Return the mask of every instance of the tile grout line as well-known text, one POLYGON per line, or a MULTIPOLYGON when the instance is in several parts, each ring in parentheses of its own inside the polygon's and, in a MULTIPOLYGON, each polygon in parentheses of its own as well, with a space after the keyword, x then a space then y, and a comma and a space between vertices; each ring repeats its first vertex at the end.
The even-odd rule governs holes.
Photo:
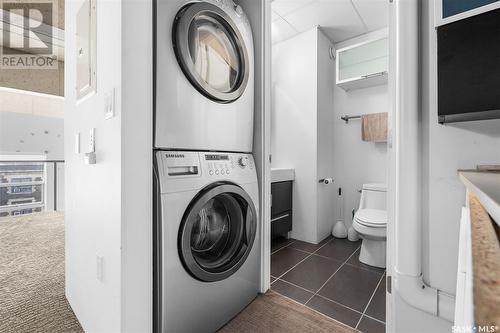
POLYGON ((296 248, 294 248, 292 247, 293 250, 295 250, 305 253, 310 254, 314 254, 314 252, 311 252, 296 248))
POLYGON ((360 247, 359 245, 351 254, 339 267, 333 274, 329 277, 311 297, 305 304, 306 305, 312 298, 318 294, 318 293, 331 279, 346 263, 357 251, 360 247))
MULTIPOLYGON (((311 257, 314 253, 310 253, 310 254, 296 264, 292 267, 286 271, 278 277, 276 278, 279 279, 280 279, 285 275, 296 267, 307 259, 311 257)), ((329 241, 328 241, 320 247, 319 246, 318 250, 320 249, 329 243, 329 241)), ((301 252, 306 253, 308 252, 301 251, 301 252)))
POLYGON ((363 313, 357 310, 347 306, 337 301, 332 300, 324 296, 320 295, 316 295, 316 296, 325 300, 336 304, 340 306, 350 310, 357 313, 358 314, 362 316, 363 314, 363 313))
POLYGON ((385 274, 383 274, 379 280, 379 281, 374 289, 370 298, 368 302, 363 311, 362 315, 358 321, 355 328, 357 329, 363 317, 364 315, 365 317, 365 312, 366 312, 377 290, 381 283, 383 278, 384 278, 385 274))
MULTIPOLYGON (((363 317, 363 313, 359 311, 349 307, 343 304, 333 300, 321 295, 317 295, 317 297, 319 297, 325 300, 336 304, 342 307, 357 313, 363 317)), ((285 280, 279 279, 279 281, 284 283, 289 284, 295 287, 310 293, 314 293, 312 291, 295 284, 285 280)), ((280 294, 280 295, 288 298, 299 304, 317 312, 322 313, 304 304, 287 296, 275 291, 276 293, 280 294)), ((375 318, 368 315, 364 314, 364 316, 381 323, 385 325, 385 323, 375 318)), ((327 315, 323 314, 323 315, 328 317, 329 318, 338 321, 340 320, 336 319, 335 319, 327 315)), ((345 325, 350 326, 342 322, 345 325)))
POLYGON ((366 317, 381 324, 386 325, 386 323, 385 322, 373 317, 366 314, 364 314, 363 317, 366 317))
MULTIPOLYGON (((276 279, 275 282, 279 280, 281 282, 288 284, 305 291, 312 294, 315 294, 315 292, 313 291, 296 284, 291 282, 284 279, 276 279)), ((332 300, 324 296, 320 295, 315 295, 326 300, 337 304, 348 309, 358 313, 358 314, 363 315, 363 313, 348 306, 338 302, 334 300, 332 300)), ((365 316, 369 317, 368 315, 365 316)))
MULTIPOLYGON (((352 311, 355 312, 363 317, 367 317, 373 320, 385 325, 385 322, 382 321, 366 314, 364 314, 361 312, 348 306, 341 303, 337 301, 332 300, 324 296, 318 294, 316 296, 325 300, 336 304, 342 307, 352 311)), ((307 307, 314 310, 314 309, 306 305, 306 307, 307 307)), ((286 282, 288 281, 282 280, 279 281, 286 282)), ((350 327, 352 326, 347 325, 350 327)), ((297 286, 297 287, 301 288, 298 286, 297 286)))
POLYGON ((280 279, 285 275, 296 267, 304 261, 313 255, 314 254, 310 254, 308 255, 301 260, 296 264, 289 269, 287 270, 276 278, 276 279, 280 279))
MULTIPOLYGON (((335 259, 325 256, 317 254, 319 250, 333 240, 333 237, 332 240, 326 242, 312 253, 301 249, 292 248, 295 250, 305 253, 309 254, 309 255, 287 271, 278 277, 272 276, 276 279, 273 283, 279 280, 280 281, 305 291, 314 295, 305 303, 301 303, 294 300, 296 302, 307 307, 312 310, 329 318, 332 318, 316 310, 307 305, 307 304, 315 295, 325 300, 336 304, 340 306, 356 313, 360 315, 356 328, 363 316, 380 323, 385 325, 385 322, 373 317, 368 315, 365 313, 374 295, 373 293, 368 303, 368 304, 363 312, 361 312, 343 304, 318 294, 318 293, 335 274, 345 265, 352 267, 361 269, 374 273, 381 273, 376 271, 350 264, 348 262, 356 252, 360 249, 361 245, 358 246, 353 252, 329 278, 315 293, 312 291, 300 286, 281 278, 301 263, 313 255, 334 261, 339 261, 335 259)), ((374 291, 376 291, 386 273, 384 271, 374 291)), ((281 248, 274 252, 276 252, 290 245, 297 241, 294 241, 281 248)), ((341 323, 349 327, 352 327, 342 322, 341 323)), ((290 297, 284 296, 288 298, 290 297)))
POLYGON ((353 264, 347 262, 346 265, 366 271, 378 274, 380 274, 384 275, 385 273, 385 271, 382 272, 367 268, 359 266, 357 266, 353 264))
MULTIPOLYGON (((336 301, 330 299, 324 296, 320 295, 316 295, 316 296, 324 299, 331 302, 350 310, 359 314, 360 314, 362 317, 363 313, 359 311, 345 305, 336 301)), ((314 292, 305 288, 290 282, 282 279, 279 279, 279 281, 289 284, 295 287, 303 290, 310 293, 314 294, 314 292)), ((310 308, 309 306, 306 307, 310 308)))
POLYGON ((290 242, 284 246, 279 248, 273 252, 271 252, 271 255, 289 246, 295 242, 295 240, 294 240, 290 242))
MULTIPOLYGON (((337 319, 335 319, 317 310, 307 306, 293 299, 288 296, 275 292, 277 293, 281 296, 301 306, 305 306, 306 308, 331 321, 334 321, 348 328, 352 329, 352 327, 341 321, 337 319)), ((285 280, 280 280, 283 281, 285 280)))
POLYGON ((305 288, 288 281, 283 279, 278 279, 282 282, 284 282, 298 288, 308 292, 310 293, 314 293, 314 292, 305 288))
MULTIPOLYGON (((335 238, 331 237, 333 238, 329 240, 325 242, 325 243, 321 245, 321 241, 319 244, 316 244, 320 246, 315 250, 311 251, 309 251, 293 247, 292 248, 292 249, 306 253, 310 254, 314 254, 321 257, 331 259, 333 258, 331 258, 317 254, 315 253, 318 251, 324 246, 328 243, 332 241, 335 238)), ((297 240, 294 240, 293 242, 287 245, 287 246, 297 242, 297 240)), ((324 241, 323 239, 322 243, 324 241)))
MULTIPOLYGON (((361 315, 358 325, 363 316, 367 317, 380 323, 385 325, 385 322, 370 316, 364 313, 365 311, 361 312, 343 304, 318 294, 318 293, 331 278, 345 265, 365 270, 374 273, 380 273, 373 270, 368 269, 349 264, 348 262, 353 255, 360 249, 361 245, 358 246, 353 252, 329 278, 316 292, 314 292, 305 288, 288 281, 282 278, 285 275, 292 270, 302 262, 309 258, 313 255, 334 261, 338 261, 338 260, 328 257, 317 254, 315 253, 323 247, 328 244, 331 240, 330 240, 311 253, 306 251, 294 248, 293 249, 310 255, 308 256, 284 273, 278 277, 272 276, 276 279, 273 283, 279 280, 280 281, 288 284, 313 294, 313 296, 305 303, 297 302, 313 310, 315 310, 306 304, 315 296, 319 297, 343 307, 357 313, 361 315)), ((384 271, 380 280, 375 288, 375 292, 382 280, 385 275, 385 271, 384 271)), ((284 248, 292 244, 293 242, 283 247, 284 248)), ((282 249, 283 248, 279 248, 276 252, 282 249)), ((370 303, 372 298, 371 297, 368 303, 370 303)), ((345 325, 350 326, 344 323, 345 325)))
MULTIPOLYGON (((378 274, 385 274, 385 270, 382 272, 371 269, 364 267, 355 265, 348 262, 345 263, 345 264, 351 267, 357 268, 362 270, 378 274)), ((316 256, 334 261, 342 262, 340 260, 329 257, 322 255, 318 254, 315 252, 311 253, 316 256)), ((310 253, 310 252, 305 251, 297 249, 295 250, 297 250, 308 253, 310 253)), ((358 247, 355 252, 360 248, 358 247)))
MULTIPOLYGON (((336 304, 340 306, 350 310, 359 314, 362 316, 367 317, 373 320, 385 325, 385 322, 382 321, 366 314, 361 313, 361 312, 341 303, 330 299, 324 296, 318 294, 316 296, 325 300, 336 304)), ((285 282, 287 281, 281 280, 279 280, 285 282)), ((308 306, 308 307, 312 309, 312 308, 308 306)))

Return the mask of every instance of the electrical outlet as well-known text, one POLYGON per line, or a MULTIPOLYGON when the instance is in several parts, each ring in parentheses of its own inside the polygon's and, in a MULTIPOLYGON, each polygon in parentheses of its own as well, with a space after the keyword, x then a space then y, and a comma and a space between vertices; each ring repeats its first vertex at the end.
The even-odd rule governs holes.
POLYGON ((96 255, 96 277, 99 281, 103 281, 103 257, 98 255, 96 255))
POLYGON ((109 119, 115 116, 115 89, 113 88, 112 90, 105 95, 105 119, 109 119))
POLYGON ((75 135, 75 153, 78 154, 80 153, 80 134, 78 131, 75 135))
POLYGON ((95 128, 91 128, 90 130, 89 137, 89 151, 87 152, 95 152, 95 128))

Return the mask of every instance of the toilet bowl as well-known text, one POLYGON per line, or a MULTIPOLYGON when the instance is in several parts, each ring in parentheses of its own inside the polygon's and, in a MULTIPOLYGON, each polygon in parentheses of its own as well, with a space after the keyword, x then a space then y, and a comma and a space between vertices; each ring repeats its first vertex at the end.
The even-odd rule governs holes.
POLYGON ((360 262, 364 263, 368 265, 382 268, 386 268, 386 230, 387 223, 386 196, 387 188, 386 184, 364 184, 362 189, 359 207, 353 219, 353 227, 358 233, 362 239, 361 249, 359 258, 360 262))

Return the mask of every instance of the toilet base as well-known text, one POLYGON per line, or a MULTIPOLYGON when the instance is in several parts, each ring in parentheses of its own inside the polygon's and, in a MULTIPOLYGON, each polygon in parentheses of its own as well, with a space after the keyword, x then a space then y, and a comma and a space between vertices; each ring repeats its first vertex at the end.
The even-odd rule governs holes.
POLYGON ((359 261, 365 264, 376 267, 382 268, 386 267, 386 240, 371 240, 366 238, 362 240, 361 249, 359 259, 359 261))

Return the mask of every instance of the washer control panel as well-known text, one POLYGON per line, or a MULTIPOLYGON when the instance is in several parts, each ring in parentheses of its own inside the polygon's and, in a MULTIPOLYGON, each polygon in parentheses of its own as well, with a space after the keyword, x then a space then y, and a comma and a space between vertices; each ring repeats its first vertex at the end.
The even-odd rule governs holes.
POLYGON ((210 152, 176 151, 158 151, 156 153, 158 164, 158 169, 162 193, 171 193, 205 186, 209 183, 217 181, 226 181, 243 184, 256 182, 257 177, 253 158, 252 154, 236 153, 210 152))
POLYGON ((204 160, 209 177, 210 176, 226 176, 243 171, 246 169, 252 170, 254 169, 253 160, 252 156, 248 154, 226 153, 213 153, 200 153, 202 161, 204 160))

